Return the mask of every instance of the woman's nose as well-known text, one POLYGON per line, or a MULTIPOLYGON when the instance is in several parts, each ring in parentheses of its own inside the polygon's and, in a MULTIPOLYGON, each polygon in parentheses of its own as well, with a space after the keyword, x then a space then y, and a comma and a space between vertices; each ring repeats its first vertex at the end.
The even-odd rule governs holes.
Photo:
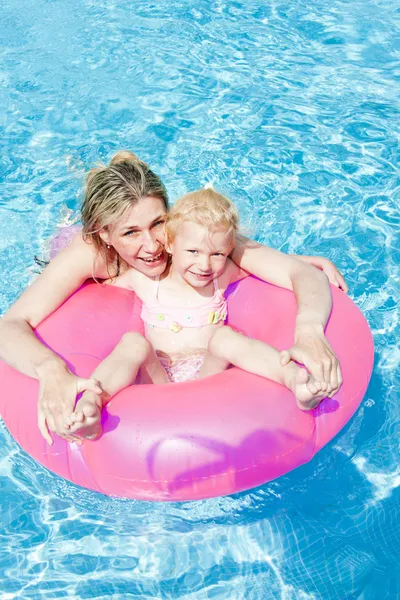
POLYGON ((147 252, 152 254, 157 252, 160 248, 161 244, 157 239, 157 237, 155 233, 151 232, 147 232, 143 234, 143 249, 147 252))

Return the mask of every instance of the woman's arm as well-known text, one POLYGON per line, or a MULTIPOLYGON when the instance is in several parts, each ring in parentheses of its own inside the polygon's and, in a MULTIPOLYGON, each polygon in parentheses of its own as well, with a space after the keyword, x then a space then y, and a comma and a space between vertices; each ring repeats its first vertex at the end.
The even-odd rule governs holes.
POLYGON ((326 382, 330 387, 330 395, 335 394, 342 381, 339 363, 324 334, 324 328, 329 317, 332 305, 331 296, 328 280, 322 272, 295 258, 266 247, 239 235, 232 256, 233 261, 246 271, 264 280, 281 287, 291 290, 295 293, 297 302, 297 313, 295 333, 295 342, 292 348, 282 354, 282 364, 286 364, 291 358, 305 365, 315 379, 326 382))
POLYGON ((346 293, 348 293, 348 287, 344 278, 341 272, 337 268, 333 262, 326 258, 318 256, 313 256, 291 255, 296 258, 309 264, 323 271, 327 277, 330 283, 341 289, 346 293))
MULTIPOLYGON (((72 412, 78 390, 95 388, 98 394, 98 389, 92 380, 82 380, 71 373, 61 358, 41 343, 32 330, 59 306, 88 278, 92 276, 94 253, 93 247, 82 240, 81 234, 78 234, 68 247, 57 255, 33 284, 21 296, 0 321, 0 357, 17 370, 31 377, 38 379, 40 384, 38 412, 39 429, 48 443, 52 442, 48 429, 71 440, 64 427, 65 418, 72 412)), ((100 277, 105 266, 99 263, 95 274, 100 277)))

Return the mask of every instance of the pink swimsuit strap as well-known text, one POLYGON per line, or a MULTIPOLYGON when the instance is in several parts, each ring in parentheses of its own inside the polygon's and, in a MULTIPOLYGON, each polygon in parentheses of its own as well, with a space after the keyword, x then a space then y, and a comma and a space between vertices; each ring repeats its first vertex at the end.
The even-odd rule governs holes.
POLYGON ((186 327, 202 327, 206 325, 215 324, 221 321, 225 321, 227 314, 227 302, 218 285, 218 280, 214 278, 214 295, 203 304, 199 306, 191 307, 182 306, 176 307, 171 307, 163 305, 158 299, 159 281, 159 276, 155 281, 155 293, 153 298, 149 301, 143 303, 141 315, 142 320, 149 326, 167 328, 177 332, 186 327))

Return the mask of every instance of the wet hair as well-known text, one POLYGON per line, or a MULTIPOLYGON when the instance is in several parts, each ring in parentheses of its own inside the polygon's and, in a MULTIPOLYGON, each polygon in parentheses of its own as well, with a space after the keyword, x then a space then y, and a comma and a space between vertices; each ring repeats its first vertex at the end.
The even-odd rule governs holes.
POLYGON ((185 195, 175 202, 168 214, 165 228, 167 241, 171 243, 177 234, 183 222, 193 222, 205 227, 210 231, 222 230, 232 234, 232 244, 234 243, 235 235, 239 227, 239 216, 238 211, 234 203, 228 198, 211 188, 206 188, 191 192, 185 195))
POLYGON ((119 261, 118 255, 113 247, 108 248, 106 244, 100 237, 100 232, 116 223, 126 211, 136 204, 142 198, 151 197, 160 198, 168 211, 168 198, 166 190, 160 178, 150 169, 148 165, 131 152, 127 151, 119 151, 112 158, 109 165, 101 165, 91 169, 87 175, 85 197, 81 209, 83 229, 82 234, 84 239, 91 242, 104 258, 109 271, 109 266, 119 261))

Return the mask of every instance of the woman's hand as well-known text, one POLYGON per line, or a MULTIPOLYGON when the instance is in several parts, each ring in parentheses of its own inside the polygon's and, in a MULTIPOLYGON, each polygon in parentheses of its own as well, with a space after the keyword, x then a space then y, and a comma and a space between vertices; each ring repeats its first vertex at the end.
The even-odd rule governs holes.
POLYGON ((38 425, 41 434, 48 444, 52 446, 53 440, 50 432, 55 433, 60 437, 70 442, 81 442, 81 438, 75 435, 71 435, 68 430, 67 421, 74 409, 77 395, 85 390, 89 390, 99 395, 102 393, 100 384, 94 379, 85 379, 78 377, 70 372, 65 365, 62 366, 50 364, 51 365, 44 365, 39 374, 38 425))
POLYGON ((327 397, 331 397, 337 393, 343 381, 339 362, 328 341, 324 333, 323 327, 319 325, 308 324, 296 327, 295 342, 290 349, 282 351, 280 362, 283 367, 292 360, 304 365, 314 378, 327 384, 327 397))
POLYGON ((328 397, 334 395, 342 384, 342 375, 338 360, 324 334, 324 328, 328 320, 332 306, 331 290, 327 279, 347 292, 347 286, 343 278, 332 262, 319 257, 288 256, 237 234, 235 247, 232 252, 232 260, 245 271, 263 280, 294 292, 297 303, 297 312, 295 334, 295 342, 292 348, 281 353, 281 363, 284 367, 291 359, 305 365, 315 379, 326 384, 328 397), (310 268, 315 265, 317 269, 310 268))
POLYGON ((64 423, 73 411, 77 394, 83 389, 91 389, 90 380, 82 380, 70 373, 65 364, 55 353, 38 339, 33 330, 89 278, 94 275, 100 279, 108 276, 106 266, 96 252, 93 245, 85 243, 80 233, 76 235, 71 244, 57 255, 34 282, 0 320, 0 358, 25 375, 39 380, 40 386, 38 421, 41 434, 48 443, 52 443, 51 431, 70 441, 78 441, 78 437, 69 435, 64 423))
POLYGON ((297 258, 312 265, 317 268, 323 271, 326 276, 331 284, 341 289, 346 293, 348 292, 348 287, 344 278, 341 272, 337 268, 332 261, 326 258, 317 256, 307 256, 293 255, 297 258))

